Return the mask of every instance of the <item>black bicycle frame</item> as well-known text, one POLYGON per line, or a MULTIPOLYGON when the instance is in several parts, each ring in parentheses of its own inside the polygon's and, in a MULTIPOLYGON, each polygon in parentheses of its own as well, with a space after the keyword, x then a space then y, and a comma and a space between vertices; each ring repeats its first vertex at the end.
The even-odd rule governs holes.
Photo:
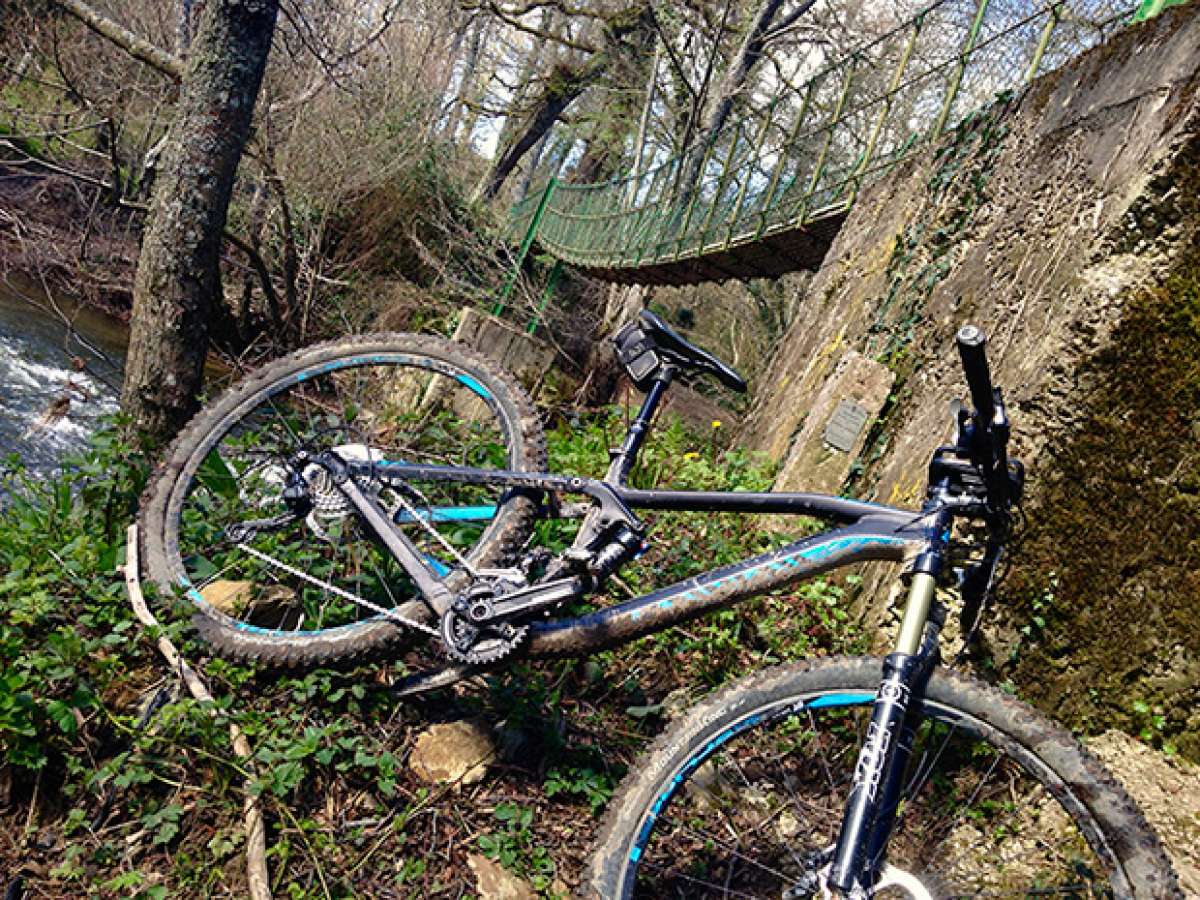
MULTIPOLYGON (((530 623, 527 657, 579 656, 657 632, 734 603, 842 567, 870 561, 906 562, 911 591, 894 652, 887 656, 837 844, 828 858, 827 884, 846 894, 875 882, 895 817, 913 737, 912 701, 922 689, 936 655, 936 629, 927 634, 933 592, 943 568, 951 514, 940 487, 920 512, 815 493, 732 492, 641 490, 624 485, 647 431, 651 416, 674 372, 668 368, 658 377, 620 449, 614 449, 607 479, 377 461, 318 460, 335 474, 345 494, 409 574, 435 611, 443 614, 453 600, 441 576, 371 496, 357 487, 357 478, 438 480, 488 484, 537 495, 583 494, 593 502, 580 534, 599 535, 601 526, 624 525, 640 536, 644 528, 632 510, 709 511, 808 516, 842 526, 585 615, 530 623)), ((532 585, 503 597, 528 597, 531 604, 550 598, 558 603, 580 597, 590 585, 585 579, 567 577, 532 585)))

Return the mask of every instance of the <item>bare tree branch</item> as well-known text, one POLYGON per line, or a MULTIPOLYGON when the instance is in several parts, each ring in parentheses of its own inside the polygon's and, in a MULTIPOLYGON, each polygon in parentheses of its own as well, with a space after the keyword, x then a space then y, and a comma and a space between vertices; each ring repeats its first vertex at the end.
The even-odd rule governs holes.
POLYGON ((132 32, 81 0, 53 0, 60 6, 93 31, 125 50, 133 57, 177 81, 182 78, 184 67, 182 60, 132 32))

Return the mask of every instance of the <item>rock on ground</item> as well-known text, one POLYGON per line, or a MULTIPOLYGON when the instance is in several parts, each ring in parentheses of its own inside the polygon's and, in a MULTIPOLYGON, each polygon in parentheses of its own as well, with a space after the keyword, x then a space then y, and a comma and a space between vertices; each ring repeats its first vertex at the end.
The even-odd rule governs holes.
POLYGON ((488 766, 496 757, 495 745, 488 730, 480 723, 464 721, 433 725, 419 735, 409 759, 409 766, 416 776, 426 782, 437 784, 454 783, 465 786, 484 779, 488 766))
POLYGON ((468 864, 476 876, 476 890, 481 900, 536 900, 537 894, 527 882, 506 870, 499 864, 479 854, 473 854, 468 857, 468 864))
POLYGON ((1184 760, 1164 756, 1122 732, 1110 731, 1088 742, 1089 748, 1127 789, 1159 836, 1179 876, 1185 897, 1200 897, 1200 768, 1184 760))

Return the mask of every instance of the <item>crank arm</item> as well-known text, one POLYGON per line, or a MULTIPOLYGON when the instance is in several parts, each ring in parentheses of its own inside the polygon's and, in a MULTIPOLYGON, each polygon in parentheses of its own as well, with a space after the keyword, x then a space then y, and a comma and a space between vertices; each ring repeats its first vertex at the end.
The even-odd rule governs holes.
POLYGON ((488 667, 464 664, 419 671, 407 676, 396 685, 394 695, 399 698, 409 697, 452 685, 486 671, 488 667))
POLYGON ((583 595, 584 590, 583 578, 573 577, 521 589, 505 595, 494 603, 493 621, 538 612, 583 595))

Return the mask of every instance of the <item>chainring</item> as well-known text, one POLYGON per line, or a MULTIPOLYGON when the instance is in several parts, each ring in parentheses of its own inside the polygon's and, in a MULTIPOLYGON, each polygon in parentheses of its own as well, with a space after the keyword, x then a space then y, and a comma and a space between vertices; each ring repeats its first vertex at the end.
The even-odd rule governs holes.
POLYGON ((501 621, 474 623, 465 615, 452 607, 441 616, 440 633, 448 655, 457 661, 471 665, 486 666, 502 661, 516 651, 528 635, 528 626, 501 621))

